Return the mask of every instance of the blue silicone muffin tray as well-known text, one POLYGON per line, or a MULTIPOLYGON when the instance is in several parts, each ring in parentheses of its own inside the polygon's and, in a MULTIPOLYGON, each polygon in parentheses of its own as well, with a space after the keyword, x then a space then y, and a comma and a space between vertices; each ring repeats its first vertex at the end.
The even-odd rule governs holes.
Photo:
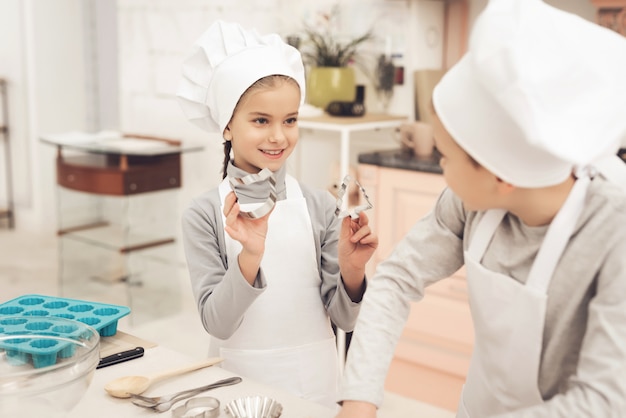
MULTIPOLYGON (((57 317, 69 319, 87 324, 96 330, 103 337, 116 335, 118 320, 130 313, 130 308, 125 306, 106 304, 82 300, 47 296, 34 294, 28 294, 0 304, 0 335, 38 335, 59 336, 74 339, 81 336, 82 330, 78 327, 66 326, 56 326, 50 321, 46 321, 46 317, 57 317)), ((14 364, 22 364, 31 360, 36 368, 49 366, 56 363, 57 358, 68 358, 74 354, 75 344, 50 344, 43 340, 36 340, 24 338, 17 338, 0 342, 0 349, 5 349, 8 359, 14 364)))

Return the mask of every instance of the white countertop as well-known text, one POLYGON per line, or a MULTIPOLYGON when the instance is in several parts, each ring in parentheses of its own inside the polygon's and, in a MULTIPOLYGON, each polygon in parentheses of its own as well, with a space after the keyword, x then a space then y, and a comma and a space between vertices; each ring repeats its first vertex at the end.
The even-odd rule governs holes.
MULTIPOLYGON (((133 405, 130 399, 113 398, 104 391, 105 384, 119 377, 131 375, 149 375, 193 363, 199 360, 165 347, 158 346, 146 349, 144 357, 96 370, 92 382, 81 400, 67 417, 74 418, 125 418, 150 416, 171 417, 171 410, 161 414, 133 405)), ((282 391, 251 381, 242 376, 243 381, 236 385, 224 387, 205 392, 196 396, 211 396, 220 400, 220 418, 227 418, 223 407, 233 399, 244 396, 261 395, 272 397, 283 405, 282 418, 334 418, 337 412, 312 402, 304 400, 282 391)), ((156 396, 205 385, 235 375, 217 365, 154 383, 143 395, 156 396)), ((385 402, 378 414, 378 418, 420 417, 435 418, 454 418, 455 413, 416 401, 410 400, 403 401, 402 397, 388 393, 389 403, 385 402)), ((183 400, 173 406, 184 405, 183 400)))
POLYGON ((409 417, 414 418, 455 418, 457 413, 444 409, 412 399, 387 391, 386 391, 383 403, 377 414, 377 418, 405 418, 409 417))
MULTIPOLYGON (((149 375, 199 361, 164 347, 157 347, 146 349, 144 357, 96 370, 90 386, 78 405, 70 413, 70 418, 119 418, 153 416, 171 417, 171 410, 161 414, 133 405, 130 399, 120 399, 109 396, 104 390, 105 384, 119 377, 130 375, 149 375)), ((244 396, 263 395, 272 397, 283 405, 282 418, 333 418, 336 412, 312 402, 301 399, 287 393, 251 381, 242 376, 244 381, 236 385, 223 387, 202 393, 197 396, 210 396, 221 400, 220 417, 227 417, 223 407, 233 399, 244 396)), ((143 395, 156 396, 205 385, 235 375, 217 366, 213 366, 154 383, 143 395)), ((184 405, 182 401, 173 407, 184 405)))

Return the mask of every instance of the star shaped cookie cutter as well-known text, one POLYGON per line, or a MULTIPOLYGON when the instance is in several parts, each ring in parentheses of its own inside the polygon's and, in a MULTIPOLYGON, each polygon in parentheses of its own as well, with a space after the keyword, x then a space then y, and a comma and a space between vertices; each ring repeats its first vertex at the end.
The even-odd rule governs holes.
POLYGON ((235 189, 238 184, 250 185, 251 184, 264 181, 269 179, 270 191, 267 200, 254 209, 249 211, 240 211, 240 214, 245 217, 253 219, 257 219, 267 215, 273 208, 277 200, 276 189, 276 182, 273 173, 268 169, 266 168, 255 174, 250 174, 241 178, 230 177, 229 182, 233 191, 237 194, 235 189))
POLYGON ((336 206, 335 215, 341 219, 349 215, 353 219, 358 218, 360 213, 363 211, 373 208, 373 206, 369 199, 368 195, 363 187, 357 180, 352 178, 350 175, 346 175, 343 180, 337 194, 336 206), (353 180, 359 188, 364 198, 366 203, 362 205, 357 206, 351 209, 342 210, 343 202, 343 198, 347 190, 349 183, 353 180))

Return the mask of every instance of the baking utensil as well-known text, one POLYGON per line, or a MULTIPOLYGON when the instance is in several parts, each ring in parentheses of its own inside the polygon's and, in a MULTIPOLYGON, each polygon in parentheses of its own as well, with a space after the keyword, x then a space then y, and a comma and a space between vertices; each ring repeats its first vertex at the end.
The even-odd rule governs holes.
POLYGON ((150 387, 153 383, 175 376, 217 364, 224 360, 221 358, 210 358, 210 359, 183 367, 169 370, 149 376, 127 376, 116 379, 106 384, 104 388, 109 395, 120 398, 129 398, 131 393, 136 394, 141 394, 150 387))
POLYGON ((172 412, 172 418, 215 418, 219 416, 219 411, 220 403, 218 399, 210 397, 199 397, 188 400, 183 406, 175 408, 172 412))
POLYGON ((235 418, 247 418, 251 417, 258 418, 278 418, 282 413, 282 405, 273 399, 268 397, 260 396, 250 396, 248 397, 238 398, 228 403, 225 408, 228 416, 235 418))
POLYGON ((342 210, 343 202, 343 198, 350 183, 353 179, 350 175, 346 175, 343 180, 341 185, 337 193, 336 207, 335 214, 339 219, 349 216, 353 219, 358 218, 360 212, 373 208, 373 206, 365 190, 358 181, 354 179, 355 184, 357 185, 364 197, 366 203, 347 210, 342 210))
POLYGON ((239 184, 248 185, 255 183, 260 183, 269 180, 269 194, 267 200, 260 204, 244 204, 240 202, 241 211, 240 212, 241 215, 252 219, 258 219, 268 214, 273 208, 276 202, 277 198, 275 186, 276 184, 274 176, 270 169, 265 168, 258 173, 250 174, 241 178, 230 177, 229 182, 233 191, 237 194, 237 190, 236 189, 239 184), (248 209, 251 205, 254 209, 248 209))
POLYGON ((58 317, 75 320, 88 325, 97 330, 101 337, 106 337, 116 335, 118 320, 131 312, 130 308, 125 306, 100 303, 92 301, 57 297, 37 294, 26 294, 0 304, 0 318, 7 316, 14 316, 18 315, 27 317, 34 316, 58 317))
POLYGON ((234 377, 225 379, 206 386, 180 392, 171 396, 172 400, 155 404, 154 405, 144 404, 138 399, 133 399, 132 403, 137 406, 144 407, 160 413, 170 410, 175 403, 190 398, 208 390, 224 386, 234 385, 242 381, 242 379, 238 377, 234 377))
POLYGON ((145 396, 132 394, 130 395, 133 399, 132 403, 138 406, 149 408, 155 407, 162 404, 169 403, 173 403, 196 395, 206 391, 224 386, 233 385, 241 382, 243 380, 239 377, 232 377, 223 379, 210 384, 177 392, 172 394, 153 397, 147 397, 145 396))
POLYGON ((144 347, 136 347, 136 348, 129 350, 117 353, 101 358, 97 367, 97 369, 117 364, 137 358, 143 357, 144 353, 144 347))

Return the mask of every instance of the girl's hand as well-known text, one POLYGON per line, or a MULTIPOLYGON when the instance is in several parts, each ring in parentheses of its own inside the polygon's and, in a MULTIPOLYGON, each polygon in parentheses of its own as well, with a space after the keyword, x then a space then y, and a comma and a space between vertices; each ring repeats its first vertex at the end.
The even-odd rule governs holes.
POLYGON ((256 277, 265 248, 265 240, 267 235, 269 214, 261 218, 256 219, 252 219, 240 216, 240 207, 234 192, 230 192, 225 198, 224 207, 224 214, 226 218, 225 230, 231 238, 241 243, 242 250, 239 256, 239 265, 242 273, 251 285, 256 277))
POLYGON ((367 215, 362 211, 358 218, 354 220, 348 216, 343 219, 339 238, 338 251, 338 260, 341 273, 346 289, 352 300, 359 300, 362 296, 362 289, 366 263, 371 257, 378 246, 378 236, 374 234, 369 226, 369 221, 367 215))

